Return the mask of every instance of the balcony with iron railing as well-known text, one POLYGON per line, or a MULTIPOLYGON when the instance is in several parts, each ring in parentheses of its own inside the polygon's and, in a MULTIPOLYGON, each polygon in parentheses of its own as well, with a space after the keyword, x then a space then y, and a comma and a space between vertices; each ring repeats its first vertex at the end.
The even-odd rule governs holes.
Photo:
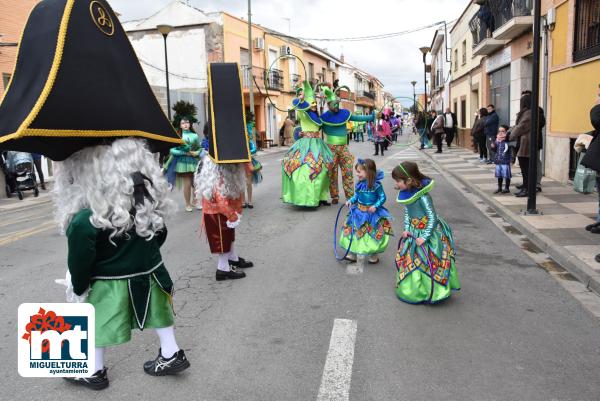
POLYGON ((295 91, 296 87, 301 84, 301 76, 298 74, 292 74, 294 73, 290 74, 290 92, 291 92, 295 91))
POLYGON ((240 69, 242 77, 243 88, 248 89, 250 86, 251 80, 254 79, 253 85, 258 86, 259 89, 267 88, 269 90, 275 90, 282 91, 284 88, 284 78, 283 71, 276 69, 272 69, 268 71, 264 68, 253 66, 251 74, 249 65, 241 65, 240 69))
POLYGON ((257 86, 260 88, 264 88, 263 73, 264 69, 257 67, 252 67, 252 73, 248 65, 240 65, 240 72, 241 72, 243 88, 247 89, 251 86, 252 78, 255 82, 252 83, 252 85, 257 86))
POLYGON ((284 87, 284 78, 283 71, 278 69, 271 69, 267 71, 264 71, 264 75, 267 88, 270 90, 274 90, 283 91, 284 87))
POLYGON ((533 10, 533 0, 489 0, 488 2, 492 13, 495 27, 493 37, 500 40, 511 40, 516 38, 528 31, 532 29, 533 23, 532 8, 533 10))
POLYGON ((494 18, 488 1, 485 1, 480 4, 480 8, 477 14, 475 14, 469 23, 469 27, 473 37, 473 56, 483 56, 491 54, 505 45, 505 41, 494 38, 493 33, 495 26, 494 18))

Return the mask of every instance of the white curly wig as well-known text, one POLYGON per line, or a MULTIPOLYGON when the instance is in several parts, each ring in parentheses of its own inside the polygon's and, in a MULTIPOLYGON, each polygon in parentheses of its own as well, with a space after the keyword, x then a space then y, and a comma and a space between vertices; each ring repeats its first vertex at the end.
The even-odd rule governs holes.
POLYGON ((208 200, 212 200, 214 190, 218 191, 223 197, 234 199, 241 197, 246 189, 246 165, 238 163, 228 164, 217 164, 207 155, 202 158, 200 167, 194 178, 194 183, 196 198, 199 199, 203 198, 208 200))
POLYGON ((64 161, 56 163, 55 186, 53 193, 56 208, 55 217, 64 235, 74 215, 83 209, 88 208, 92 211, 90 222, 96 228, 111 231, 110 239, 124 235, 134 227, 140 237, 152 239, 156 232, 165 226, 164 220, 175 208, 175 203, 167 198, 168 185, 154 155, 148 150, 145 140, 132 138, 116 139, 111 145, 100 145, 83 149, 77 152, 64 161), (134 185, 131 174, 138 171, 152 180, 152 184, 144 180, 145 185, 154 202, 144 198, 144 204, 136 206, 135 217, 130 213, 134 205, 133 193, 134 185))

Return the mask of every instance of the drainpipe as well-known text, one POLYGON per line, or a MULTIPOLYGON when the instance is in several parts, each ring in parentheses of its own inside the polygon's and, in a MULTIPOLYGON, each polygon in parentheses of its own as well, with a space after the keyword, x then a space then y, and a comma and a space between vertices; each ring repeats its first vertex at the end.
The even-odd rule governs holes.
MULTIPOLYGON (((547 111, 548 101, 548 89, 549 67, 549 47, 548 43, 549 37, 549 32, 546 17, 544 17, 543 20, 544 24, 543 37, 543 41, 544 57, 543 61, 542 84, 542 107, 546 116, 548 115, 547 111)), ((540 154, 542 166, 542 176, 545 171, 545 162, 546 140, 546 134, 548 125, 546 121, 546 125, 543 129, 542 142, 542 150, 540 154)))

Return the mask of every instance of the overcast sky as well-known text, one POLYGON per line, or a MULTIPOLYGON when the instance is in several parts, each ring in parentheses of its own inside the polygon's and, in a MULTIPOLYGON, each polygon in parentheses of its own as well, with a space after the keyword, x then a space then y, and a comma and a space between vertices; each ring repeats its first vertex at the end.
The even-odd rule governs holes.
MULTIPOLYGON (((252 0, 252 21, 283 33, 290 33, 295 37, 333 38, 367 36, 409 30, 444 20, 449 21, 457 19, 468 4, 467 0, 286 0, 252 0)), ((346 61, 376 76, 394 96, 407 96, 412 98, 412 80, 418 81, 417 92, 423 92, 423 63, 419 47, 431 44, 435 28, 387 39, 357 42, 329 42, 313 41, 315 45, 326 49, 338 58, 343 52, 346 61)), ((122 21, 147 17, 159 10, 172 0, 108 0, 112 7, 121 14, 122 21)), ((224 11, 239 17, 247 18, 247 0, 188 0, 189 4, 205 11, 224 11)))

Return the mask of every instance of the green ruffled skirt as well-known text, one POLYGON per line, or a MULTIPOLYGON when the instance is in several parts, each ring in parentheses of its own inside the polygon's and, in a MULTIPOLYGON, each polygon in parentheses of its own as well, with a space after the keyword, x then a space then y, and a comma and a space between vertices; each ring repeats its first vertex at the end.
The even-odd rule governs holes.
MULTIPOLYGON (((127 279, 119 279, 117 280, 97 280, 92 284, 87 302, 95 306, 95 347, 103 347, 127 343, 131 337, 131 330, 138 327, 130 298, 127 279)), ((174 324, 173 311, 170 295, 164 292, 153 277, 151 281, 150 297, 144 329, 169 327, 174 324)))
POLYGON ((333 162, 333 155, 321 138, 301 138, 291 147, 282 160, 282 198, 283 202, 298 206, 313 207, 318 206, 320 201, 326 201, 329 197, 329 179, 328 172, 333 162))
POLYGON ((367 222, 359 231, 365 230, 366 232, 355 232, 353 236, 350 225, 346 224, 344 226, 341 230, 339 242, 340 247, 346 250, 350 247, 349 252, 359 255, 371 255, 383 253, 387 248, 392 231, 390 222, 386 219, 380 219, 378 223, 378 227, 371 232, 368 232, 371 229, 367 222), (352 243, 349 242, 352 237, 352 243))

